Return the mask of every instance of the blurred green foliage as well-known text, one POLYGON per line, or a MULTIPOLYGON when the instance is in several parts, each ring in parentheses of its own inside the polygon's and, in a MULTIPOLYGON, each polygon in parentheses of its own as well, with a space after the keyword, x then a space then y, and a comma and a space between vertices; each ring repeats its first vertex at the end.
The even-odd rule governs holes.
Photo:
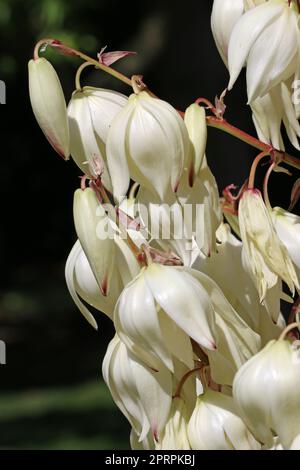
POLYGON ((69 450, 128 449, 129 435, 129 427, 116 408, 105 385, 98 381, 84 384, 84 385, 45 390, 30 390, 16 393, 0 394, 0 449, 31 449, 54 450, 69 450))

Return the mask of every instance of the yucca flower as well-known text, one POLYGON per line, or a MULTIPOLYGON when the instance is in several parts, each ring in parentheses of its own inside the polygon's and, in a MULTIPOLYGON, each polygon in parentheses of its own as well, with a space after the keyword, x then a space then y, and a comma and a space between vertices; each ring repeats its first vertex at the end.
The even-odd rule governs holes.
POLYGON ((300 379, 300 353, 297 343, 293 344, 286 340, 271 341, 265 348, 247 362, 237 373, 233 385, 233 396, 243 419, 258 440, 272 447, 274 434, 278 436, 284 448, 288 450, 300 433, 300 397, 299 393, 300 379))
POLYGON ((290 82, 288 83, 282 82, 274 87, 266 94, 262 97, 255 100, 251 103, 251 107, 253 114, 253 119, 259 139, 264 142, 271 144, 275 149, 284 150, 285 148, 281 133, 281 125, 284 124, 289 139, 296 149, 300 150, 298 139, 300 136, 300 127, 295 110, 292 97, 293 90, 290 82))
POLYGON ((92 188, 75 190, 74 197, 73 209, 75 228, 79 239, 101 291, 106 296, 109 292, 110 284, 114 265, 115 253, 114 232, 114 228, 112 223, 99 201, 95 192, 92 188))
POLYGON ((256 281, 261 302, 265 299, 267 291, 276 285, 279 279, 282 279, 288 286, 293 295, 295 291, 295 287, 299 290, 299 282, 292 261, 286 248, 280 240, 274 227, 271 216, 264 203, 260 192, 255 189, 250 189, 244 192, 239 205, 239 223, 242 241, 244 245, 244 250, 256 281))
POLYGON ((258 5, 243 14, 234 26, 230 39, 228 49, 228 63, 230 78, 228 89, 232 88, 244 65, 247 67, 247 83, 248 99, 251 104, 257 97, 262 97, 275 86, 295 75, 298 71, 299 65, 299 14, 296 2, 285 0, 269 0, 258 5))
POLYGON ((28 64, 29 80, 29 91, 32 108, 37 121, 44 134, 50 143, 60 156, 67 160, 70 154, 69 147, 69 130, 66 105, 65 99, 61 84, 56 72, 51 63, 44 58, 37 58, 39 59, 30 60, 28 64))
POLYGON ((237 412, 237 409, 232 398, 221 393, 207 390, 204 394, 198 397, 196 406, 189 422, 188 427, 188 436, 192 450, 258 450, 262 447, 251 434, 237 412))
POLYGON ((214 0, 212 12, 211 17, 211 27, 214 39, 217 46, 219 52, 226 66, 228 62, 228 47, 232 31, 236 23, 241 16, 244 12, 244 0, 214 0))
POLYGON ((150 368, 140 363, 133 353, 129 351, 116 335, 109 345, 102 366, 103 377, 109 389, 116 404, 129 421, 139 441, 143 441, 150 431, 155 441, 159 442, 160 435, 164 428, 168 419, 171 407, 172 397, 172 377, 170 372, 160 363, 158 370, 154 371, 150 368))
POLYGON ((78 90, 74 91, 68 106, 68 115, 70 130, 70 149, 72 157, 83 173, 88 175, 93 178, 101 176, 101 180, 107 189, 111 189, 111 183, 107 168, 106 153, 105 146, 110 125, 117 113, 124 107, 127 102, 127 97, 114 91, 99 88, 89 87, 83 87, 82 90, 78 90))
POLYGON ((179 397, 174 397, 172 401, 172 405, 169 418, 166 424, 159 443, 156 446, 156 450, 191 450, 191 448, 188 439, 188 427, 189 417, 184 400, 179 397))
POLYGON ((145 90, 137 94, 132 94, 124 108, 119 112, 111 124, 106 146, 109 172, 111 176, 114 196, 119 201, 125 197, 130 184, 130 177, 137 182, 154 192, 163 200, 169 190, 176 191, 183 168, 184 162, 188 155, 189 149, 189 137, 184 122, 175 109, 164 101, 150 96, 145 90))
POLYGON ((281 241, 285 246, 290 256, 298 271, 298 276, 300 273, 300 252, 299 248, 300 240, 300 217, 294 214, 279 207, 275 207, 272 211, 272 218, 277 234, 281 241))
POLYGON ((162 361, 170 371, 174 372, 173 356, 183 362, 189 368, 193 368, 193 355, 190 337, 200 344, 210 349, 215 349, 215 343, 213 335, 214 329, 214 312, 209 297, 200 283, 193 279, 189 272, 182 271, 172 266, 165 266, 154 263, 142 269, 140 273, 130 284, 126 286, 119 299, 116 308, 114 318, 116 330, 122 341, 144 362, 155 369, 158 367, 157 361, 162 361))

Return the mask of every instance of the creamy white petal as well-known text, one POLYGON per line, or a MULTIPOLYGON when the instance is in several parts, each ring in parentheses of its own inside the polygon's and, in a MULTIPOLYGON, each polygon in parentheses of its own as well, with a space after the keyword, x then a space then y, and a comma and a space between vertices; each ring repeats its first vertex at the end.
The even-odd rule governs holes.
POLYGON ((41 129, 52 146, 64 159, 68 159, 70 153, 69 148, 69 130, 66 105, 64 94, 58 77, 55 70, 49 61, 44 58, 39 58, 35 60, 30 60, 28 64, 29 80, 29 91, 31 103, 34 114, 41 129))
POLYGON ((193 282, 193 278, 188 274, 173 267, 158 265, 153 263, 145 272, 146 281, 156 301, 171 318, 192 338, 198 343, 203 346, 213 350, 216 348, 216 339, 214 338, 215 326, 215 318, 214 311, 207 293, 200 283, 193 282))
POLYGON ((268 25, 274 22, 282 13, 284 5, 280 4, 272 4, 268 2, 250 10, 243 15, 236 24, 230 37, 228 52, 228 63, 230 75, 230 79, 228 87, 229 91, 232 88, 244 65, 248 57, 250 50, 257 39, 268 25))
POLYGON ((74 206, 73 210, 75 227, 78 237, 103 295, 107 295, 109 292, 111 278, 114 266, 115 248, 114 235, 111 231, 111 223, 103 208, 99 202, 95 193, 90 187, 84 190, 78 189, 74 195, 74 206))
MULTIPOLYGON (((158 313, 151 290, 148 287, 144 278, 144 271, 131 283, 125 288, 120 297, 116 307, 114 319, 116 330, 120 337, 128 344, 126 340, 126 335, 136 345, 155 358, 161 360, 167 368, 173 371, 173 365, 171 355, 167 347, 163 337, 158 313)), ((141 360, 145 359, 144 354, 141 360)))
POLYGON ((211 27, 215 42, 217 46, 219 52, 225 64, 227 65, 228 46, 231 34, 234 26, 243 13, 244 11, 244 0, 214 0, 211 18, 211 27))
POLYGON ((98 328, 97 324, 93 316, 82 302, 78 296, 76 289, 74 275, 75 266, 78 259, 81 254, 82 250, 79 240, 77 240, 72 249, 68 257, 65 268, 65 276, 68 289, 71 296, 74 302, 80 311, 89 323, 97 330, 98 328))

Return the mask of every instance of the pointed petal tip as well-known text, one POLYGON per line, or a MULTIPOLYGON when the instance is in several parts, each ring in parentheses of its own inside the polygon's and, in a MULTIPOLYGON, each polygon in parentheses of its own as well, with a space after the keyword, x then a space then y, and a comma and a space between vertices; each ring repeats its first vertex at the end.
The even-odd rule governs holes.
POLYGON ((108 296, 109 287, 108 283, 108 279, 106 276, 105 279, 102 281, 101 286, 100 285, 102 295, 106 297, 108 296))

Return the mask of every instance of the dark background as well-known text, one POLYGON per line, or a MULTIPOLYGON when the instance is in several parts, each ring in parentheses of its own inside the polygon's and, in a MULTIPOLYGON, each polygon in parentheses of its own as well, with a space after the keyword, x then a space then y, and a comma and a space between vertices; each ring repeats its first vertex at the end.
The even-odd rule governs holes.
MULTIPOLYGON (((72 162, 64 163, 49 146, 33 117, 28 96, 27 67, 35 42, 42 37, 55 37, 94 56, 106 44, 110 50, 135 50, 139 55, 122 60, 116 67, 128 75, 141 73, 149 87, 158 95, 182 110, 200 95, 212 99, 227 86, 227 72, 215 48, 210 29, 211 0, 199 1, 159 1, 75 0, 68 2, 61 0, 0 0, 0 77, 7 85, 7 104, 0 106, 1 131, 0 176, 1 216, 0 245, 0 338, 7 343, 7 364, 0 367, 0 447, 4 448, 95 449, 128 447, 128 425, 113 404, 101 379, 101 363, 108 342, 114 334, 110 322, 98 313, 99 333, 93 331, 73 305, 66 288, 64 277, 64 263, 75 239, 72 217, 72 196, 79 183, 79 171, 72 162)), ((247 176, 251 161, 256 151, 215 129, 210 129, 207 156, 221 188, 231 183, 241 184, 247 176)), ((245 83, 243 74, 227 100, 227 120, 254 134, 250 113, 246 104, 245 83)), ((76 58, 66 58, 47 50, 46 55, 58 70, 68 102, 73 89, 75 72, 81 62, 76 58)), ((130 90, 112 78, 89 68, 82 77, 86 84, 113 88, 128 94, 130 90)), ((282 197, 283 189, 291 187, 292 181, 281 175, 272 177, 273 203, 287 204, 288 192, 282 197)))

